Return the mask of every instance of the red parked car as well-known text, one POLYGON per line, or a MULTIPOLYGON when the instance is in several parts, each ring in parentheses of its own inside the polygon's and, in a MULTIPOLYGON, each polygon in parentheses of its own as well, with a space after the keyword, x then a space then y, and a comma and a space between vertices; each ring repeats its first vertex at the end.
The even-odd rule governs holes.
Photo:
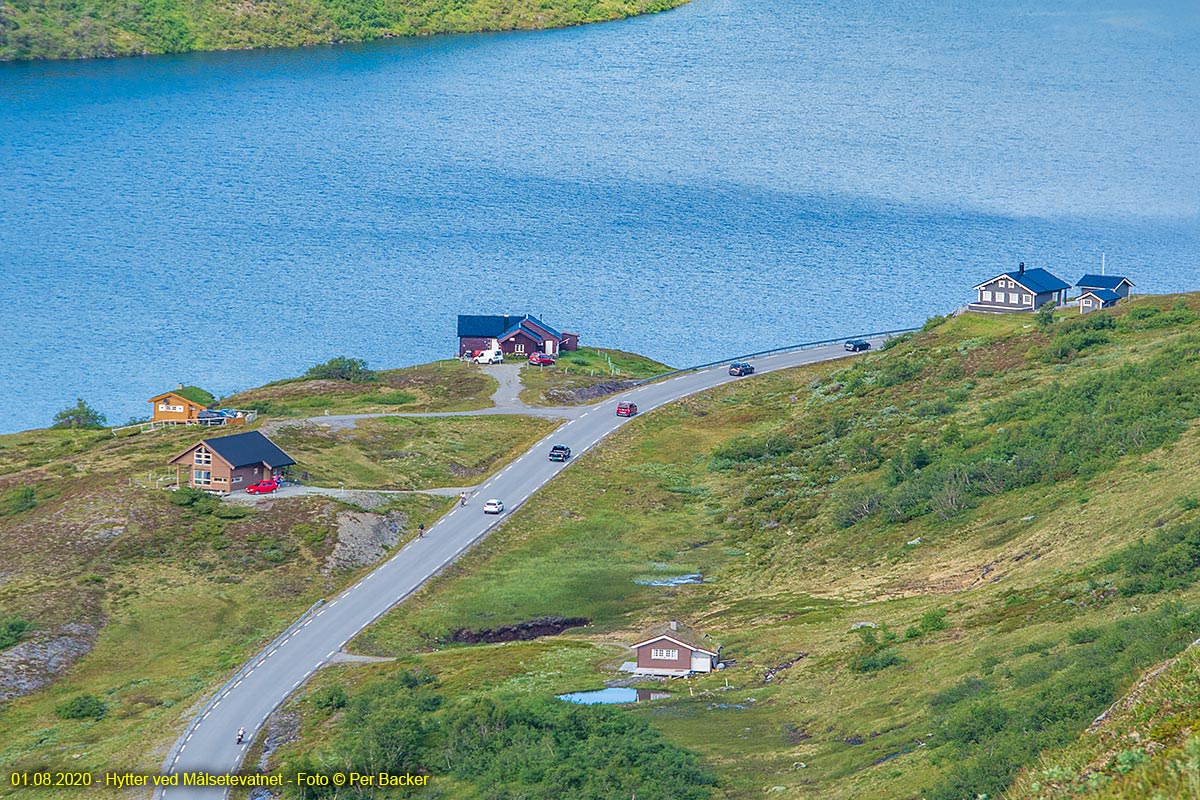
POLYGON ((528 359, 528 363, 532 365, 543 366, 553 365, 555 363, 555 359, 550 355, 543 353, 532 353, 528 359))
POLYGON ((632 417, 638 413, 637 405, 633 403, 623 401, 618 403, 616 414, 620 416, 632 417))
POLYGON ((246 488, 246 492, 250 494, 267 494, 275 492, 279 487, 279 483, 273 479, 261 481, 246 488))

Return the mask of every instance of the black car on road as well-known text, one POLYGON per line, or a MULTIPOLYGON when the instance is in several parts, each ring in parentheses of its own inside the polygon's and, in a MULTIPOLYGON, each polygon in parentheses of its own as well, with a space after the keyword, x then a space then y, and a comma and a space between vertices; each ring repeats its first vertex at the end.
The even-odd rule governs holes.
POLYGON ((571 457, 571 451, 569 447, 562 444, 554 444, 551 449, 548 457, 550 461, 556 461, 565 462, 571 457))
POLYGON ((861 339, 852 339, 845 342, 845 350, 854 352, 863 351, 871 349, 871 345, 868 341, 861 339))
POLYGON ((733 362, 729 368, 729 374, 732 376, 742 376, 749 375, 754 373, 754 368, 751 364, 743 362, 733 362))

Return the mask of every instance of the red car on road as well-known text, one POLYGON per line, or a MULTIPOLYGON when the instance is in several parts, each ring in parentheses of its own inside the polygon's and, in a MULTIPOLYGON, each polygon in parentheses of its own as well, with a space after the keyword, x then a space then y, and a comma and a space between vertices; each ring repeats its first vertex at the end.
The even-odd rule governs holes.
POLYGON ((637 405, 633 403, 623 401, 618 403, 616 414, 620 416, 632 417, 638 413, 637 405))
POLYGON ((542 366, 555 365, 555 359, 550 355, 543 353, 532 353, 528 359, 528 363, 532 365, 542 366))
POLYGON ((267 494, 275 492, 279 487, 279 483, 273 479, 261 481, 246 488, 247 494, 267 494))

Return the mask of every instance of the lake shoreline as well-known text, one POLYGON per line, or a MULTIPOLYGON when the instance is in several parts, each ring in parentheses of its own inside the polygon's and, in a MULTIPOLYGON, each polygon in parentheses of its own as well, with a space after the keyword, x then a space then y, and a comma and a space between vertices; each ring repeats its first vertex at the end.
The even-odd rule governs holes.
POLYGON ((691 0, 623 0, 622 7, 582 13, 572 8, 526 7, 520 2, 506 12, 490 11, 482 0, 476 0, 474 6, 462 10, 437 7, 440 0, 415 0, 417 8, 392 11, 376 7, 377 16, 356 21, 347 11, 333 7, 295 7, 280 3, 271 17, 264 16, 257 22, 271 29, 264 31, 239 18, 245 15, 230 14, 224 25, 211 19, 221 17, 221 8, 202 6, 153 19, 120 19, 118 10, 104 9, 104 0, 98 0, 95 7, 8 9, 11 30, 0 29, 0 62, 72 61, 205 52, 223 52, 355 44, 390 39, 424 38, 449 34, 528 32, 576 27, 663 12, 684 5, 691 0), (87 25, 89 14, 105 14, 107 24, 94 28, 87 25), (303 19, 293 15, 309 14, 303 19))

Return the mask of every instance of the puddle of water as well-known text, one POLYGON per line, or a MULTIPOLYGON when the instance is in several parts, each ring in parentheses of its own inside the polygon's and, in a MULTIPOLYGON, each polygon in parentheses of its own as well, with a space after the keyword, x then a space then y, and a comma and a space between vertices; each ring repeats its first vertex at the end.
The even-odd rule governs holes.
POLYGON ((634 579, 634 583, 641 585, 652 586, 664 586, 668 587, 689 584, 698 584, 703 582, 703 578, 701 573, 693 573, 691 574, 674 576, 661 578, 645 579, 634 579))
POLYGON ((579 704, 619 704, 661 699, 671 697, 669 692, 652 689, 642 689, 630 687, 618 687, 582 692, 570 693, 556 696, 560 699, 579 704))

